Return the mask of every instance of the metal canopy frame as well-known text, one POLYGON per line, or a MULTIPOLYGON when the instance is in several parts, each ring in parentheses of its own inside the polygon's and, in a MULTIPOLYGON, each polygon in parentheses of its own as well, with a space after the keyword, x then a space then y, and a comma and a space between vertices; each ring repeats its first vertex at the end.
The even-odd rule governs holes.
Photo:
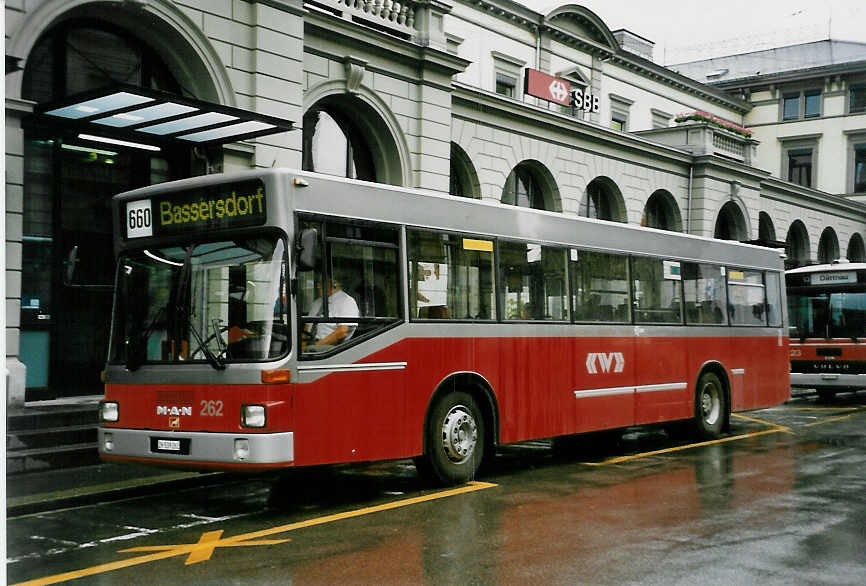
POLYGON ((144 145, 166 146, 183 145, 190 147, 229 143, 292 130, 292 121, 150 89, 127 85, 115 85, 107 88, 80 93, 52 103, 41 104, 35 108, 33 116, 37 120, 83 133, 144 145))

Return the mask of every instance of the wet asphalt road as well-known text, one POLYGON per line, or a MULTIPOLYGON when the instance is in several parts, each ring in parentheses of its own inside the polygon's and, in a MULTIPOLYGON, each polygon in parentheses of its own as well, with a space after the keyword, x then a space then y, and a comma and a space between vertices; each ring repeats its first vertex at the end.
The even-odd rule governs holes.
POLYGON ((699 446, 657 430, 630 431, 618 442, 607 440, 554 452, 546 441, 503 447, 491 467, 471 485, 441 490, 420 481, 410 461, 295 471, 280 477, 233 478, 220 485, 8 519, 8 583, 31 580, 93 584, 617 584, 866 584, 866 392, 820 402, 815 395, 801 395, 785 405, 734 416, 730 437, 699 446))

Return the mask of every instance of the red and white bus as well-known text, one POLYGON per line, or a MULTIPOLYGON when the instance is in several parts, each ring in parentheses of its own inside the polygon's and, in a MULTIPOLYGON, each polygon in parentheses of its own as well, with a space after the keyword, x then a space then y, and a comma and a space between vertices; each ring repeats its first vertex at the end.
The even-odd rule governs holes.
POLYGON ((821 398, 830 399, 836 392, 866 389, 866 263, 853 263, 841 259, 830 264, 808 266, 786 271, 787 296, 790 320, 791 386, 795 388, 815 388, 821 398))
POLYGON ((117 282, 99 442, 102 459, 204 469, 251 470, 412 457, 443 483, 465 482, 499 444, 689 419, 703 437, 717 437, 726 430, 730 412, 776 405, 789 397, 782 258, 775 250, 500 204, 288 170, 275 169, 196 178, 139 189, 114 197, 117 282))

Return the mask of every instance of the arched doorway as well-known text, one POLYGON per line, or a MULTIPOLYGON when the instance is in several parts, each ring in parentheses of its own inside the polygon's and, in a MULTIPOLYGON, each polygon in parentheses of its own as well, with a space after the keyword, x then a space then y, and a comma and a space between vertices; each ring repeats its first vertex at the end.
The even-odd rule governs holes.
POLYGON ((664 190, 657 190, 650 196, 645 206, 642 221, 642 225, 663 230, 678 231, 682 231, 682 224, 680 212, 675 200, 671 194, 664 190))
POLYGON ((787 258, 785 262, 785 268, 789 269, 807 265, 809 263, 810 249, 808 233, 803 222, 799 220, 795 220, 789 228, 786 237, 786 252, 787 258))
POLYGON ((828 264, 839 259, 839 245, 838 238, 835 232, 831 227, 827 227, 823 231, 819 241, 818 250, 818 262, 822 264, 828 264))
POLYGON ((739 206, 734 201, 728 201, 722 207, 716 220, 714 231, 714 238, 718 239, 739 241, 748 240, 748 231, 745 218, 739 206))
POLYGON ((319 100, 305 112, 303 120, 303 143, 302 166, 306 170, 355 179, 398 185, 403 184, 403 173, 400 162, 401 158, 393 137, 386 123, 373 107, 359 97, 342 93, 329 95, 319 100))
MULTIPOLYGON (((86 138, 75 130, 29 118, 24 123, 24 178, 21 295, 20 359, 27 367, 26 400, 101 393, 100 373, 105 361, 114 274, 110 197, 125 190, 190 175, 191 149, 164 146, 156 152, 127 145, 109 145, 86 138)), ((21 97, 39 103, 50 103, 74 94, 122 83, 181 95, 181 85, 155 48, 129 30, 97 18, 68 18, 46 32, 36 41, 25 61, 21 97)))
POLYGON ((456 143, 452 141, 450 152, 450 165, 449 194, 462 197, 480 198, 480 184, 474 167, 471 160, 466 152, 456 143))
POLYGON ((852 262, 866 262, 866 247, 864 247, 864 242, 862 236, 858 233, 854 233, 851 238, 847 247, 846 258, 852 262))
POLYGON ((597 177, 588 184, 579 209, 579 215, 584 217, 625 223, 627 219, 625 205, 621 192, 616 184, 610 179, 606 177, 597 177))
POLYGON ((508 176, 502 193, 501 202, 505 204, 551 211, 561 211, 557 188, 552 175, 539 161, 526 160, 515 166, 508 176))

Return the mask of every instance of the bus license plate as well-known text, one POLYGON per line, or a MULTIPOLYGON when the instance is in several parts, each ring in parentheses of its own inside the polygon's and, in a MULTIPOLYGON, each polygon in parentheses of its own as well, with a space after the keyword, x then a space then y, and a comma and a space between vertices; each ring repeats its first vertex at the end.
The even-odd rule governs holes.
POLYGON ((180 440, 173 440, 157 439, 157 449, 161 450, 170 451, 180 451, 180 440))
POLYGON ((185 455, 189 455, 190 451, 190 446, 191 440, 188 438, 177 438, 177 439, 162 437, 150 437, 150 446, 151 452, 158 453, 165 453, 185 455))

